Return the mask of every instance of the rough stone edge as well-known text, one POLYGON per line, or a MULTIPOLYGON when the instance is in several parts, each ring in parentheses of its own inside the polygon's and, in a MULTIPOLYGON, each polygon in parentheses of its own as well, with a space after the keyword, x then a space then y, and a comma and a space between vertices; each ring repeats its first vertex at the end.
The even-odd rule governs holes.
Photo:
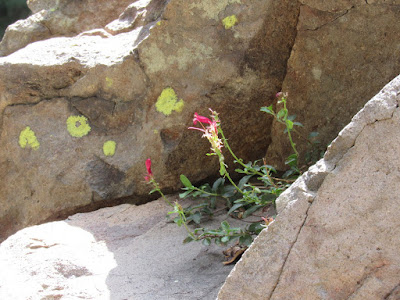
POLYGON ((308 211, 320 187, 329 173, 333 172, 339 162, 349 149, 353 147, 357 138, 365 127, 378 121, 391 118, 400 101, 400 75, 389 83, 376 95, 354 116, 349 124, 343 128, 329 146, 323 158, 314 165, 305 173, 295 181, 290 188, 280 195, 276 202, 278 214, 276 220, 267 228, 263 230, 230 273, 220 290, 217 299, 222 300, 228 300, 235 296, 246 295, 247 299, 270 299, 278 283, 285 264, 290 251, 295 243, 303 225, 307 218, 308 211), (247 282, 243 292, 243 284, 235 284, 242 279, 234 274, 248 273, 250 269, 255 272, 254 282, 247 282), (268 265, 259 265, 257 257, 262 258, 272 253, 275 269, 268 265), (255 285, 265 286, 262 294, 252 292, 255 285), (263 272, 269 275, 257 276, 257 272, 263 272), (267 285, 266 276, 274 283, 267 285), (260 255, 261 252, 267 255, 260 255))
POLYGON ((400 100, 400 75, 385 86, 381 91, 365 104, 365 106, 354 116, 349 124, 343 128, 329 146, 323 158, 314 165, 310 167, 308 171, 298 178, 294 184, 287 190, 280 195, 276 202, 277 210, 278 214, 282 212, 290 201, 296 201, 290 194, 295 194, 299 191, 308 192, 306 191, 317 192, 327 175, 334 170, 337 164, 348 150, 353 147, 358 136, 365 127, 378 121, 391 118, 400 100))

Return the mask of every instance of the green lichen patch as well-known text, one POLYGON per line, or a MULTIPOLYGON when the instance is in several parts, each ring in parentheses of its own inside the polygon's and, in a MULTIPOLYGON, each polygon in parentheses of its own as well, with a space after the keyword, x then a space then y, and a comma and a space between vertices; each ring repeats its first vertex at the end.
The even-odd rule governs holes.
POLYGON ((71 136, 76 137, 81 137, 85 136, 90 132, 91 128, 86 117, 82 116, 69 116, 67 120, 67 129, 71 136))
POLYGON ((40 146, 40 144, 33 130, 28 126, 23 130, 21 132, 19 138, 19 144, 21 148, 31 147, 33 150, 38 150, 40 146))
POLYGON ((222 22, 225 28, 225 29, 229 29, 231 28, 238 23, 238 19, 237 19, 236 15, 233 15, 229 16, 223 19, 222 22))
POLYGON ((111 140, 107 141, 103 144, 103 152, 105 156, 114 156, 116 149, 116 142, 111 140))
POLYGON ((156 109, 157 111, 162 113, 167 116, 171 114, 173 111, 180 112, 182 111, 184 104, 184 102, 181 98, 178 102, 178 98, 174 90, 170 87, 168 87, 163 90, 161 94, 158 98, 156 104, 156 109))

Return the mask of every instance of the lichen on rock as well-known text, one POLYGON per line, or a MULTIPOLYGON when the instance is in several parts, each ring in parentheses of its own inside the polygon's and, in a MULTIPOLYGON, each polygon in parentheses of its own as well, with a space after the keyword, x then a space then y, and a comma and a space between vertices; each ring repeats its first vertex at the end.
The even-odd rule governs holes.
POLYGON ((81 137, 85 136, 90 132, 91 128, 86 117, 82 116, 70 116, 67 120, 67 129, 71 136, 76 137, 81 137))
POLYGON ((181 98, 178 102, 178 98, 173 88, 169 87, 163 90, 161 94, 158 98, 156 104, 156 109, 157 111, 162 113, 167 116, 171 114, 173 111, 180 112, 182 111, 184 104, 184 102, 181 98))
POLYGON ((116 142, 111 140, 107 141, 103 144, 103 152, 105 156, 114 156, 116 149, 116 142))
POLYGON ((21 148, 26 148, 27 146, 33 149, 34 150, 38 150, 40 146, 40 144, 33 130, 28 126, 23 130, 21 132, 19 138, 19 144, 21 148))
POLYGON ((238 23, 238 19, 237 19, 236 15, 233 15, 229 16, 223 19, 222 22, 225 28, 225 29, 229 29, 236 25, 238 23))

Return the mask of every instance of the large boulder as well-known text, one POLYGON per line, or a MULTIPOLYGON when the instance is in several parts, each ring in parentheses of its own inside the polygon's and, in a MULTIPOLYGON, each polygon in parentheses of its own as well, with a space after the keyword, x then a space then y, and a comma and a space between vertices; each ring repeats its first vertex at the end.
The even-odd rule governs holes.
MULTIPOLYGON (((222 248, 215 245, 205 246, 200 243, 181 244, 187 232, 172 221, 168 222, 164 218, 169 206, 162 199, 140 206, 125 204, 88 213, 83 213, 71 216, 66 220, 48 223, 23 229, 0 244, 0 299, 99 299, 172 300, 191 299, 214 300, 232 266, 222 264, 222 248)), ((225 212, 221 212, 208 226, 213 227, 226 218, 225 212)), ((228 220, 233 227, 238 225, 239 220, 228 220)), ((177 196, 168 198, 173 202, 177 196)))
POLYGON ((400 77, 397 77, 372 99, 367 104, 339 134, 337 138, 333 141, 323 159, 302 176, 284 193, 278 199, 278 209, 280 213, 274 222, 260 234, 230 274, 219 294, 219 300, 230 299, 330 299, 372 299, 400 299, 400 220, 398 215, 400 200, 399 172, 400 162, 397 158, 400 147, 400 138, 398 131, 400 124, 400 77))
MULTIPOLYGON (((219 112, 223 127, 233 149, 246 160, 260 158, 265 152, 272 120, 258 110, 261 106, 270 104, 276 91, 281 89, 287 62, 294 40, 299 4, 291 1, 226 0, 219 1, 156 0, 132 2, 114 22, 95 23, 105 27, 83 32, 73 37, 56 37, 32 43, 0 60, 0 179, 0 240, 23 227, 82 210, 128 201, 135 203, 146 201, 149 189, 143 179, 145 161, 149 156, 153 161, 153 171, 162 188, 173 190, 179 188, 179 174, 184 173, 195 182, 217 173, 217 161, 206 156, 210 146, 198 133, 186 130, 192 123, 193 113, 208 114, 209 106, 219 112), (137 6, 146 2, 146 8, 137 6)), ((47 4, 55 1, 43 1, 43 5, 35 4, 36 14, 53 11, 47 4)), ((72 5, 90 5, 93 1, 71 1, 72 5)))
MULTIPOLYGON (((284 81, 282 90, 289 93, 289 100, 288 107, 291 114, 297 115, 296 120, 302 123, 305 127, 301 130, 306 138, 310 132, 318 131, 321 151, 336 137, 338 133, 364 105, 367 99, 372 97, 387 83, 400 73, 400 48, 398 42, 400 38, 400 0, 388 1, 384 0, 372 1, 349 0, 329 1, 301 0, 302 5, 300 11, 296 40, 288 63, 287 74, 284 81)), ((274 121, 272 132, 272 142, 267 152, 268 161, 281 169, 285 167, 283 163, 292 150, 287 139, 282 139, 282 125, 274 121)), ((301 161, 314 150, 306 140, 295 135, 295 141, 301 154, 301 161)))
POLYGON ((74 1, 66 0, 27 0, 28 6, 34 14, 25 20, 20 20, 8 27, 0 44, 0 56, 6 56, 20 49, 33 42, 46 39, 57 36, 73 36, 85 31, 103 27, 117 18, 133 0, 121 0, 117 1, 97 0, 74 1))

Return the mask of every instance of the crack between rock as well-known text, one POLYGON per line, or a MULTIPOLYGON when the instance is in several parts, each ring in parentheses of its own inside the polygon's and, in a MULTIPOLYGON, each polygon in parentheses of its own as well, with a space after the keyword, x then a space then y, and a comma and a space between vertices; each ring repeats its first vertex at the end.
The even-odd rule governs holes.
MULTIPOLYGON (((390 117, 380 119, 376 119, 368 124, 367 122, 357 134, 354 138, 352 143, 351 146, 348 147, 347 150, 343 151, 342 155, 338 156, 334 155, 331 159, 328 160, 324 159, 327 164, 332 163, 333 163, 335 167, 329 172, 332 172, 337 166, 337 162, 339 162, 343 158, 346 153, 355 146, 357 140, 360 135, 365 129, 366 127, 370 125, 375 124, 378 122, 392 119, 394 116, 394 114, 399 107, 399 104, 397 104, 395 110, 394 108, 390 116, 390 117)), ((342 151, 337 151, 340 152, 342 151)))
POLYGON ((400 289, 400 283, 396 285, 383 299, 384 300, 388 299, 399 287, 400 289))
POLYGON ((368 280, 372 276, 378 271, 386 266, 386 264, 382 264, 381 266, 375 267, 366 274, 362 276, 363 277, 359 280, 357 285, 355 289, 349 297, 347 297, 347 300, 350 300, 363 286, 366 280, 368 280))
POLYGON ((151 86, 151 82, 150 78, 147 74, 144 66, 140 58, 140 56, 139 52, 137 48, 133 49, 131 52, 135 61, 138 65, 139 67, 142 71, 146 79, 146 84, 147 88, 150 88, 151 86))
POLYGON ((306 211, 304 220, 299 229, 293 242, 290 246, 289 250, 283 263, 279 273, 278 278, 274 286, 272 291, 268 297, 267 298, 267 299, 271 299, 276 289, 280 282, 281 277, 286 265, 288 259, 292 250, 292 249, 296 243, 301 232, 308 217, 308 212, 311 207, 315 201, 316 196, 315 195, 312 199, 312 201, 306 211))
POLYGON ((352 6, 352 7, 344 11, 344 13, 338 16, 332 20, 326 23, 316 27, 317 28, 309 29, 304 29, 299 31, 316 31, 326 26, 327 25, 332 23, 336 21, 340 18, 344 16, 350 12, 351 10, 355 8, 355 6, 352 6))

